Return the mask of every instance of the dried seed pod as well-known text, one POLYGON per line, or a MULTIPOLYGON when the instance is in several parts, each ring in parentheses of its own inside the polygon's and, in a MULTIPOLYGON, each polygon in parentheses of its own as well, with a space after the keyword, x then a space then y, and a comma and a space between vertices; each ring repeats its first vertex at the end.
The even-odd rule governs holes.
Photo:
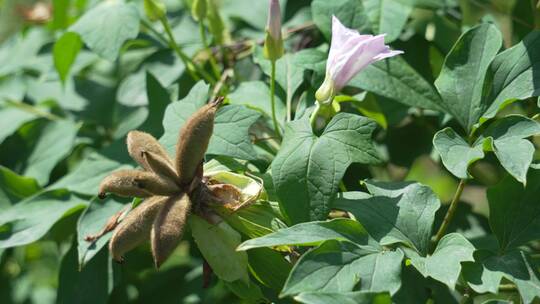
POLYGON ((176 183, 167 178, 161 177, 151 172, 136 170, 122 170, 115 172, 105 178, 100 185, 99 193, 99 197, 102 198, 109 192, 122 196, 134 197, 147 197, 153 195, 171 195, 179 193, 180 189, 176 183))
POLYGON ((196 173, 198 167, 203 160, 211 137, 213 132, 214 119, 219 105, 223 100, 223 96, 197 110, 186 122, 180 131, 179 139, 176 148, 176 171, 179 176, 179 180, 182 185, 186 185, 190 184, 196 173))
POLYGON ((153 223, 151 234, 151 244, 154 261, 156 268, 160 267, 162 263, 166 260, 181 240, 183 231, 186 221, 186 219, 191 207, 191 201, 188 194, 183 194, 169 198, 157 215, 153 223))
POLYGON ((157 214, 167 201, 167 197, 154 196, 148 199, 147 199, 134 209, 124 218, 116 228, 109 243, 109 250, 114 260, 121 262, 123 254, 131 250, 143 242, 149 239, 152 225, 157 214))
POLYGON ((98 196, 103 199, 107 193, 113 193, 120 196, 129 197, 139 197, 143 198, 151 196, 152 194, 144 189, 143 189, 135 182, 135 178, 139 176, 142 171, 134 170, 121 170, 115 172, 108 176, 104 178, 100 185, 99 190, 98 196))
POLYGON ((151 135, 147 133, 139 131, 130 131, 127 136, 127 144, 128 152, 133 159, 140 165, 147 170, 151 170, 149 166, 146 162, 143 156, 143 152, 150 152, 154 153, 159 156, 167 162, 172 165, 172 162, 167 153, 158 141, 151 135))
POLYGON ((169 179, 173 181, 178 181, 178 176, 169 161, 161 157, 160 155, 150 151, 142 151, 143 158, 147 165, 149 166, 150 170, 159 175, 169 179))

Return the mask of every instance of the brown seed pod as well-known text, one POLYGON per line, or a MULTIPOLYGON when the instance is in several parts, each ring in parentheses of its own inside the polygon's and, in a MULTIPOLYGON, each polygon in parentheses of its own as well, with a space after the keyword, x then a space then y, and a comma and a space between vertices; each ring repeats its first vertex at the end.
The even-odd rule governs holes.
POLYGON ((136 182, 135 183, 135 178, 139 176, 142 171, 134 170, 121 170, 115 172, 104 178, 100 185, 99 190, 98 196, 103 199, 107 193, 113 193, 120 196, 129 197, 138 197, 145 198, 151 196, 152 194, 144 189, 138 186, 136 182))
POLYGON ((175 171, 173 167, 169 162, 169 161, 163 158, 159 155, 153 152, 149 151, 142 152, 144 160, 149 167, 151 171, 159 175, 169 179, 173 181, 178 181, 178 176, 175 171))
POLYGON ((181 129, 178 142, 176 148, 176 171, 179 176, 179 181, 181 185, 189 185, 194 177, 198 167, 203 160, 211 137, 213 132, 214 120, 218 107, 224 99, 220 97, 212 102, 204 106, 197 111, 189 118, 181 129))
POLYGON ((133 197, 147 197, 152 195, 172 195, 180 192, 180 188, 171 180, 167 178, 161 177, 151 172, 136 170, 121 170, 113 173, 105 178, 100 185, 99 193, 98 197, 103 198, 109 192, 122 196, 133 197))
POLYGON ((154 196, 148 199, 147 199, 129 213, 120 223, 116 228, 109 243, 109 250, 114 260, 121 262, 123 254, 131 250, 149 238, 152 225, 157 214, 167 201, 167 197, 154 196))
POLYGON ((170 197, 163 207, 159 212, 154 220, 151 232, 151 244, 154 261, 156 268, 160 267, 162 263, 166 260, 181 240, 183 231, 186 221, 186 219, 191 207, 191 200, 187 194, 182 194, 174 197, 170 197))
POLYGON ((143 152, 150 152, 154 153, 159 156, 167 162, 172 165, 172 162, 170 158, 167 153, 158 141, 151 135, 147 133, 139 131, 130 131, 127 136, 127 145, 128 151, 131 157, 140 165, 147 170, 151 170, 149 166, 146 162, 143 156, 143 152))

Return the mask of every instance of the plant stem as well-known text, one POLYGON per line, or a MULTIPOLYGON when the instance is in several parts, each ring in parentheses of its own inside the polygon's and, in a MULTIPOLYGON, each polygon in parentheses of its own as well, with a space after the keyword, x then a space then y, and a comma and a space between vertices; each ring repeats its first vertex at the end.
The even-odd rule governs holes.
POLYGON ((271 89, 270 87, 272 114, 272 118, 276 135, 281 139, 281 135, 278 123, 276 116, 275 105, 275 81, 276 65, 274 60, 272 60, 271 63, 271 89))
POLYGON ((141 24, 156 36, 158 40, 166 46, 170 44, 169 43, 167 39, 163 34, 159 32, 155 29, 153 27, 148 21, 143 18, 141 18, 141 24))
POLYGON ((204 50, 209 54, 209 59, 212 70, 216 78, 219 79, 220 77, 220 72, 215 59, 212 51, 209 47, 209 45, 207 41, 206 32, 204 27, 203 20, 199 20, 199 29, 202 43, 203 43, 204 50))
POLYGON ((51 113, 46 112, 39 109, 34 106, 22 102, 10 101, 6 101, 6 103, 23 111, 34 114, 37 116, 51 120, 55 121, 56 120, 62 120, 63 118, 51 113))
POLYGON ((458 204, 465 185, 466 181, 465 179, 461 179, 459 183, 455 193, 448 210, 440 227, 436 235, 435 242, 435 244, 437 244, 445 234, 448 227, 455 213, 458 204))
POLYGON ((165 15, 160 20, 162 24, 169 39, 169 45, 176 53, 186 66, 186 68, 191 77, 198 82, 199 78, 195 72, 196 72, 204 78, 208 82, 213 85, 215 81, 209 74, 193 62, 181 49, 178 45, 175 39, 168 21, 165 15))
POLYGON ((315 109, 312 113, 310 117, 310 124, 313 130, 315 130, 317 119, 318 116, 321 109, 321 106, 317 101, 315 109))

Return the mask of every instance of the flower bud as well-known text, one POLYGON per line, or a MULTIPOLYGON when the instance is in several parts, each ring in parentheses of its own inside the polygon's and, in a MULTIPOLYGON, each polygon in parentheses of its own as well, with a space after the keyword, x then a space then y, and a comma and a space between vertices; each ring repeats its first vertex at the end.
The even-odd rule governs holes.
POLYGON ((207 0, 193 0, 192 4, 191 11, 192 16, 195 21, 200 21, 204 19, 206 17, 207 13, 207 0))
POLYGON ((166 13, 166 8, 164 4, 159 0, 144 0, 144 9, 145 13, 151 22, 152 21, 156 21, 164 17, 166 13))
POLYGON ((265 40, 264 47, 264 56, 268 59, 274 61, 282 57, 284 52, 282 35, 281 32, 281 14, 279 2, 278 0, 270 0, 268 19, 266 30, 265 40))

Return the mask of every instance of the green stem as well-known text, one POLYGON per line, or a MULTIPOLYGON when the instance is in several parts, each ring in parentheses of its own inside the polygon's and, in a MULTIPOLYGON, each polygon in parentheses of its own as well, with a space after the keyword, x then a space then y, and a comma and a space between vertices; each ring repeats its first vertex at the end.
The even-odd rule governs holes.
POLYGON ((191 77, 197 82, 200 78, 194 73, 196 72, 200 75, 209 83, 213 85, 215 81, 210 75, 191 60, 181 49, 178 45, 175 39, 168 21, 165 15, 160 20, 162 24, 169 39, 169 45, 176 53, 186 66, 186 68, 191 77))
POLYGON ((317 119, 317 118, 319 114, 321 109, 321 105, 317 102, 316 101, 316 106, 314 111, 312 113, 310 117, 310 124, 313 130, 315 130, 317 119))
POLYGON ((275 105, 275 80, 276 66, 275 61, 272 60, 271 63, 271 89, 270 87, 272 114, 272 118, 276 134, 281 140, 281 135, 278 123, 276 116, 275 105))
POLYGON ((203 20, 199 20, 199 28, 200 34, 204 49, 209 55, 209 59, 212 70, 216 78, 219 79, 221 75, 216 61, 213 54, 212 50, 211 50, 207 41, 206 32, 204 27, 203 20))
POLYGON ((151 23, 150 23, 146 20, 142 18, 141 19, 141 24, 156 36, 158 40, 166 46, 167 45, 169 45, 169 43, 166 37, 161 33, 154 29, 151 23))
POLYGON ((51 113, 46 112, 39 109, 34 106, 22 102, 10 101, 6 101, 6 103, 21 110, 26 112, 31 113, 37 116, 51 120, 62 120, 63 118, 51 113))
POLYGON ((465 185, 466 181, 465 179, 461 179, 459 183, 455 193, 448 210, 438 231, 435 238, 435 244, 437 244, 442 238, 446 233, 446 231, 450 223, 453 218, 462 193, 465 185))

